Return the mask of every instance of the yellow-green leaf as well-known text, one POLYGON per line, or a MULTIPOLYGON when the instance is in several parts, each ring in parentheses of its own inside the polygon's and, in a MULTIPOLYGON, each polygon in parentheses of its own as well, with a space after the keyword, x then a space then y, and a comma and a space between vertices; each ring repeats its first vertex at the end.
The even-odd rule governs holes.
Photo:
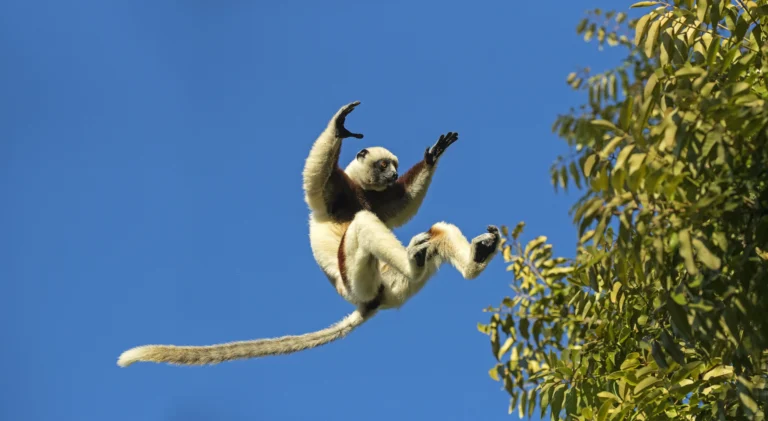
POLYGON ((496 381, 499 381, 499 377, 497 369, 497 367, 495 367, 489 370, 489 374, 492 379, 496 381))
POLYGON ((679 250, 680 255, 684 260, 687 272, 688 271, 692 276, 698 273, 694 260, 693 256, 693 252, 690 235, 689 231, 687 229, 679 232, 680 249, 679 250))
POLYGON ((634 42, 636 46, 639 46, 643 38, 645 30, 651 17, 651 14, 646 14, 640 18, 636 24, 635 31, 635 35, 634 42))
POLYGON ((638 394, 640 393, 647 388, 655 384, 660 381, 659 379, 652 376, 648 376, 640 381, 635 387, 634 392, 634 394, 638 394))
POLYGON ((598 421, 604 421, 607 419, 608 413, 612 407, 613 405, 611 400, 606 400, 601 406, 598 412, 598 418, 597 416, 598 421))
POLYGON ((512 345, 513 345, 514 341, 512 337, 508 337, 504 343, 499 350, 499 351, 497 355, 497 359, 501 360, 503 356, 508 352, 512 345))
POLYGON ((615 304, 617 301, 618 294, 620 289, 622 285, 620 282, 614 282, 610 297, 611 302, 615 304))
POLYGON ((707 50, 707 59, 706 57, 707 66, 710 67, 713 65, 719 51, 720 46, 720 42, 719 38, 715 38, 710 44, 707 50))
POLYGON ((652 57, 657 43, 661 21, 660 20, 656 20, 651 23, 648 32, 645 42, 645 49, 644 51, 647 57, 652 57))
POLYGON ((590 154, 586 159, 584 163, 584 173, 585 177, 589 177, 591 174, 595 164, 597 163, 597 158, 599 157, 595 154, 590 154))
POLYGON ((615 162, 614 169, 618 169, 622 168, 627 159, 635 147, 636 146, 631 144, 622 148, 615 162))
POLYGON ((768 251, 765 251, 758 247, 755 248, 756 253, 760 258, 764 260, 768 260, 768 251))
POLYGON ((697 16, 698 20, 702 22, 707 23, 706 21, 708 5, 708 0, 698 0, 696 5, 697 11, 697 16))
POLYGON ((606 391, 602 391, 597 394, 598 397, 606 399, 614 400, 617 402, 621 402, 620 398, 613 393, 611 392, 606 391))
POLYGON ((675 76, 680 78, 683 77, 689 77, 698 76, 704 74, 705 70, 699 67, 684 67, 675 72, 675 76))
POLYGON ((641 1, 631 5, 630 8, 637 8, 653 6, 657 4, 659 4, 659 2, 655 1, 641 1))
POLYGON ((600 153, 601 158, 606 159, 616 148, 619 144, 624 138, 623 136, 616 136, 610 140, 600 153))
POLYGON ((733 374, 733 367, 729 366, 719 365, 703 375, 702 379, 706 381, 714 378, 733 374))
POLYGON ((697 239, 693 239, 693 245, 697 252, 697 256, 698 260, 708 267, 709 269, 716 270, 720 269, 721 265, 721 260, 710 251, 701 240, 697 239))
POLYGON ((590 122, 593 126, 602 127, 613 130, 619 130, 613 123, 607 120, 601 119, 597 119, 590 122))
POLYGON ((754 399, 747 394, 743 392, 739 393, 739 397, 743 404, 755 415, 758 411, 758 406, 754 399))

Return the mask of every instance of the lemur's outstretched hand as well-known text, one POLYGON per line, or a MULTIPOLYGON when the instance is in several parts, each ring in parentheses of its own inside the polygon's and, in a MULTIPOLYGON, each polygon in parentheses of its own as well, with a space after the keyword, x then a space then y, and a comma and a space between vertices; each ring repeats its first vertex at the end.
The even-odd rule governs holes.
POLYGON ((363 134, 353 133, 346 129, 344 125, 347 115, 351 113, 356 106, 360 104, 360 101, 356 101, 351 103, 344 106, 338 111, 334 120, 336 132, 336 136, 342 139, 350 137, 361 139, 364 137, 363 134))
POLYGON ((425 152, 424 158, 427 164, 431 166, 435 164, 444 151, 453 143, 458 140, 458 133, 452 132, 448 132, 447 134, 441 135, 437 142, 431 147, 428 147, 425 152))

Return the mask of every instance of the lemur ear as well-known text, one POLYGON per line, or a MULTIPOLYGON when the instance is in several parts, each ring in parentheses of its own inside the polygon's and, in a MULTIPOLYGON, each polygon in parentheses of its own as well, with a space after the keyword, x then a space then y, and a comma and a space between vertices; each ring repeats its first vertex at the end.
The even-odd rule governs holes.
POLYGON ((358 160, 362 160, 366 157, 369 152, 367 149, 362 149, 362 150, 358 152, 356 157, 358 160))

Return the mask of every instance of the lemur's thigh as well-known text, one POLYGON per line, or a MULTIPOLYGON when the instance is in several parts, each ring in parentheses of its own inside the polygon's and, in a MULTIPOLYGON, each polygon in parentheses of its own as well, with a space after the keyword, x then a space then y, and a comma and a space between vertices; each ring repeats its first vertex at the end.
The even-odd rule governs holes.
POLYGON ((468 241, 459 228, 452 224, 440 222, 433 225, 429 231, 431 236, 430 241, 434 246, 426 254, 436 253, 456 267, 466 279, 473 279, 481 273, 497 252, 500 239, 499 230, 494 226, 487 226, 487 233, 478 236, 468 241))
POLYGON ((387 226, 372 212, 362 211, 357 213, 344 235, 339 250, 339 266, 343 281, 354 298, 364 302, 376 298, 381 284, 381 275, 379 271, 379 260, 410 277, 412 270, 408 257, 407 251, 387 226))

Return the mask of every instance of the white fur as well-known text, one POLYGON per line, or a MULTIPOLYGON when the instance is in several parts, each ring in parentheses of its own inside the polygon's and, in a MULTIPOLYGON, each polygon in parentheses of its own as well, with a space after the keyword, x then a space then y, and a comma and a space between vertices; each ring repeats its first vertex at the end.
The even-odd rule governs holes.
MULTIPOLYGON (((479 275, 499 250, 494 249, 482 263, 475 263, 473 259, 479 243, 494 240, 498 242, 498 234, 489 233, 478 236, 470 243, 456 226, 443 222, 437 223, 427 232, 414 236, 406 249, 392 232, 391 228, 403 225, 415 215, 423 201, 434 173, 435 165, 422 167, 412 178, 399 202, 378 204, 377 212, 388 216, 384 222, 376 213, 367 210, 357 211, 351 221, 338 221, 329 213, 326 203, 330 179, 337 165, 342 139, 338 137, 336 123, 342 107, 331 120, 312 147, 303 172, 305 199, 311 210, 309 225, 311 247, 315 260, 325 274, 334 284, 339 294, 356 307, 355 311, 333 326, 307 334, 206 346, 147 345, 128 350, 119 357, 118 365, 125 367, 135 362, 146 361, 193 365, 212 364, 230 360, 291 353, 325 344, 343 337, 371 317, 380 309, 400 307, 410 298, 419 292, 444 262, 449 262, 467 279, 473 279, 479 275), (339 249, 343 238, 345 243, 343 252, 347 285, 345 285, 339 264, 339 249), (426 261, 419 267, 415 258, 420 250, 426 250, 426 261), (371 310, 365 306, 378 298, 379 306, 371 310)), ((354 159, 345 169, 346 175, 365 190, 385 190, 371 178, 371 165, 383 157, 397 162, 397 157, 382 147, 368 147, 365 159, 354 159)))

